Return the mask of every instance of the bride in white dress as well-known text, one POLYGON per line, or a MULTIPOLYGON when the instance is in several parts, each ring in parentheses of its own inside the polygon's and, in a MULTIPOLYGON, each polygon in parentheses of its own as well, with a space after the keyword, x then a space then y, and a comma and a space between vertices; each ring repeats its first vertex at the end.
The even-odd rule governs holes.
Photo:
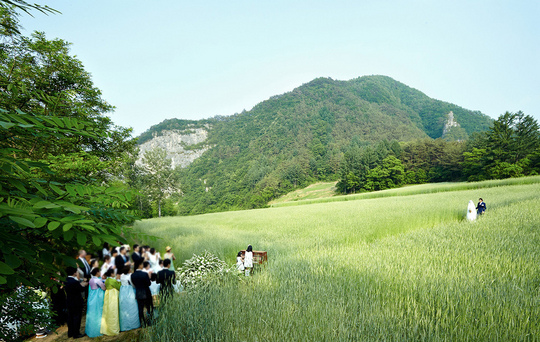
POLYGON ((476 208, 474 202, 471 200, 470 200, 468 205, 467 212, 467 220, 470 221, 475 221, 477 216, 476 208))
POLYGON ((157 252, 156 253, 155 248, 151 248, 150 251, 150 252, 148 255, 148 260, 150 264, 152 270, 156 273, 159 271, 159 264, 160 256, 159 252, 157 252))

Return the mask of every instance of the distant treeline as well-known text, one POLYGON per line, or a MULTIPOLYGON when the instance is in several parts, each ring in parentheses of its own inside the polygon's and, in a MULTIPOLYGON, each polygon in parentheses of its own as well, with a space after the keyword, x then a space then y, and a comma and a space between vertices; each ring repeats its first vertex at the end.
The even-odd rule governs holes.
POLYGON ((531 117, 521 112, 515 113, 507 113, 500 117, 487 132, 474 134, 470 140, 461 142, 429 139, 422 139, 402 144, 395 142, 383 141, 375 145, 363 146, 352 144, 344 156, 344 162, 340 171, 340 179, 336 186, 340 193, 350 193, 381 190, 398 187, 407 184, 418 184, 432 182, 474 181, 536 175, 540 172, 540 145, 539 124, 531 117))

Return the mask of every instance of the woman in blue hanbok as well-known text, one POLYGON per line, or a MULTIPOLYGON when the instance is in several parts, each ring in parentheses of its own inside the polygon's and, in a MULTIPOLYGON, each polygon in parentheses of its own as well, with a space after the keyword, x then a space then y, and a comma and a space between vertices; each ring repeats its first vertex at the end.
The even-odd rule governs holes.
POLYGON ((139 328, 140 324, 138 306, 135 296, 135 289, 131 282, 131 273, 124 272, 120 277, 121 285, 119 297, 120 327, 120 331, 125 331, 139 328))
POLYGON ((101 278, 101 273, 99 268, 94 268, 91 272, 92 277, 89 283, 89 290, 87 303, 87 307, 85 331, 86 335, 92 338, 101 336, 100 330, 105 292, 105 285, 101 278))

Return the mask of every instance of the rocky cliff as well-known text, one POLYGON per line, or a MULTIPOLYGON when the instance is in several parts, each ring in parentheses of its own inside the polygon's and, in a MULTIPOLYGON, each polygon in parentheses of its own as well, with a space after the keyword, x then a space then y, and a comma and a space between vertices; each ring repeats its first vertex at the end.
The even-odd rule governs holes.
POLYGON ((146 151, 155 149, 159 147, 167 151, 167 157, 171 159, 173 168, 178 166, 183 168, 188 166, 211 147, 204 144, 207 138, 210 125, 206 125, 201 128, 195 128, 183 130, 171 130, 163 131, 158 135, 154 135, 153 138, 145 142, 139 146, 140 150, 139 157, 137 164, 142 164, 142 157, 146 151))

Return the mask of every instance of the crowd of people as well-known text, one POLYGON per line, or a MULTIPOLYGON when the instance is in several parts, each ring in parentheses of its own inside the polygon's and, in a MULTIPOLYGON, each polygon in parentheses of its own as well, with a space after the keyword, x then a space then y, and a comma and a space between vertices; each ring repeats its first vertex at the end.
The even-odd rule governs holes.
POLYGON ((98 258, 87 260, 87 253, 83 250, 79 251, 77 262, 78 267, 67 267, 66 272, 68 276, 64 284, 66 317, 68 328, 68 337, 79 338, 84 336, 95 337, 102 335, 114 336, 123 331, 131 330, 144 326, 150 325, 154 314, 154 307, 157 301, 167 301, 177 289, 175 272, 173 263, 176 258, 168 246, 163 257, 155 249, 148 246, 134 245, 132 250, 129 245, 113 247, 105 244, 98 258), (82 317, 86 305, 86 316, 85 335, 80 332, 82 317))

